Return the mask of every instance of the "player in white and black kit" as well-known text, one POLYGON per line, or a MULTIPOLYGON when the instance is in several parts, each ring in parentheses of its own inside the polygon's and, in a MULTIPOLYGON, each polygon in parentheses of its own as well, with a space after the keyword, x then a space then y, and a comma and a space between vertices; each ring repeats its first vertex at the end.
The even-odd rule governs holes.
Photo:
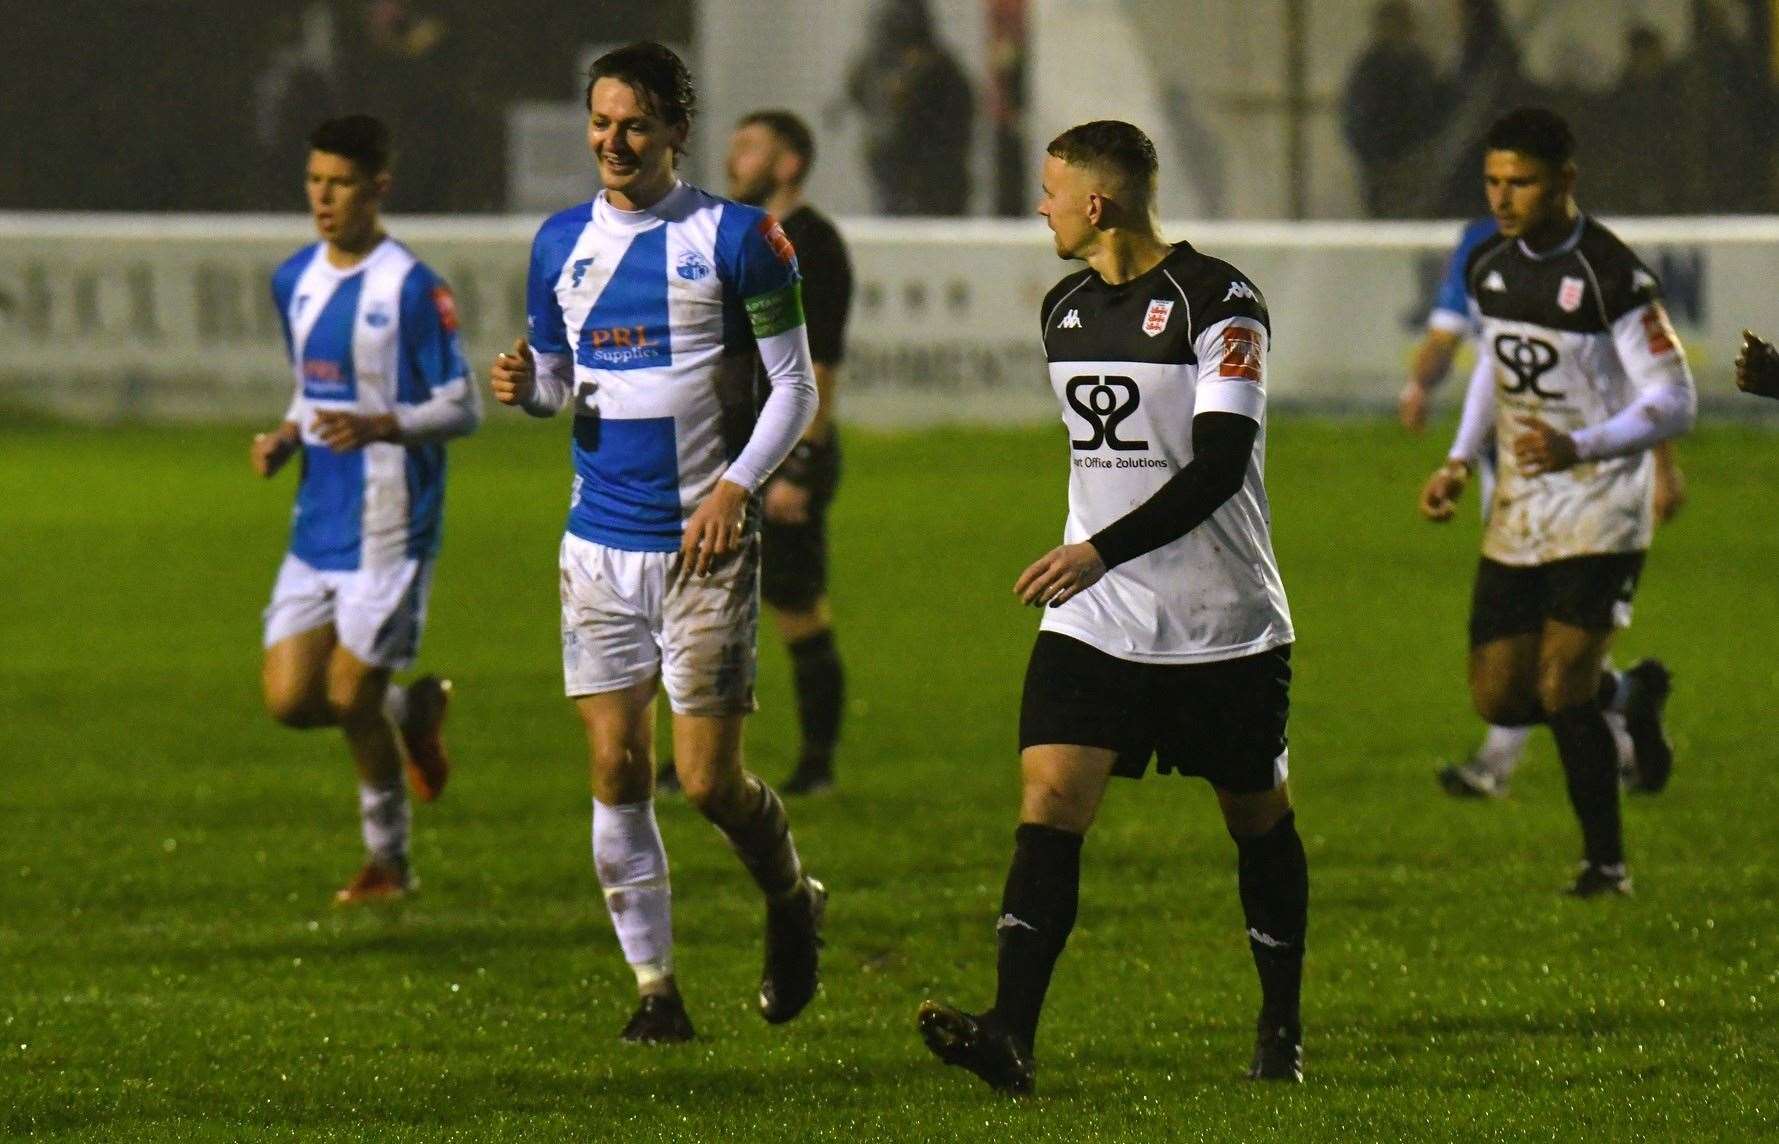
MULTIPOLYGON (((1473 594, 1468 678, 1477 712, 1495 725, 1547 724, 1554 734, 1584 838, 1585 861, 1570 891, 1579 896, 1629 892, 1618 804, 1617 748, 1603 712, 1613 686, 1601 669, 1616 630, 1629 623, 1631 602, 1653 531, 1651 449, 1690 430, 1697 407, 1688 363, 1661 304, 1658 281, 1621 240, 1576 208, 1572 134, 1559 115, 1531 107, 1497 120, 1486 139, 1484 185, 1501 233, 1474 249, 1466 265, 1466 287, 1481 323, 1481 344, 1496 366, 1473 377, 1458 435, 1446 464, 1430 478, 1422 493, 1422 510, 1431 520, 1446 521, 1492 431, 1498 472, 1473 594)), ((1659 791, 1672 764, 1658 701, 1626 713, 1641 787, 1659 791)))
POLYGON ((1047 607, 1025 679, 1019 727, 1024 795, 998 923, 998 985, 994 1007, 978 1015, 930 1001, 921 1007, 919 1025, 931 1051, 1005 1092, 1030 1092, 1034 1076, 1032 1048, 1045 991, 1076 916, 1081 846, 1112 776, 1139 778, 1154 756, 1158 772, 1199 776, 1212 782, 1238 850, 1239 890, 1263 994, 1251 1077, 1301 1081, 1299 994, 1308 898, 1307 867, 1287 788, 1286 728, 1293 629, 1270 541, 1269 505, 1263 485, 1266 359, 1270 322, 1259 288, 1226 262, 1160 238, 1154 216, 1156 156, 1148 137, 1127 122, 1099 121, 1072 128, 1049 144, 1039 211, 1050 223, 1059 256, 1089 263, 1049 292, 1041 312, 1043 343, 1070 444, 1071 474, 1065 543, 1026 568, 1014 589, 1025 604, 1047 607))

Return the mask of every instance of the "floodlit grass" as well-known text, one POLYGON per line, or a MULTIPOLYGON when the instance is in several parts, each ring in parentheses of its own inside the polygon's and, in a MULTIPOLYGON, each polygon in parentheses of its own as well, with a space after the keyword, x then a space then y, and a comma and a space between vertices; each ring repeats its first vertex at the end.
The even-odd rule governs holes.
MULTIPOLYGON (((1389 425, 1279 417, 1272 426, 1269 474, 1280 558, 1298 627, 1291 755, 1313 886, 1306 1010, 1309 1084, 1295 1091, 1243 1082, 1256 995, 1234 890, 1234 856, 1204 785, 1176 780, 1117 785, 1087 848, 1080 924, 1060 967, 1040 1044, 1039 1099, 1014 1105, 929 1059, 912 1029, 915 1006, 929 994, 979 1006, 992 989, 992 924, 1014 825, 1017 688, 1037 616, 1013 603, 1013 577, 1060 533, 1066 467, 1056 430, 852 435, 835 522, 836 612, 852 688, 839 791, 791 806, 801 850, 833 890, 823 995, 794 1025, 770 1029, 753 1013, 761 908, 722 841, 677 799, 664 802, 682 975, 699 1042, 641 1051, 616 1041, 633 997, 590 867, 583 744, 559 684, 554 557, 566 492, 566 426, 523 424, 502 410, 481 437, 454 448, 447 537, 422 664, 459 681, 450 737, 459 769, 444 800, 416 810, 415 860, 425 891, 398 914, 335 912, 327 900, 359 860, 353 782, 337 735, 280 730, 258 706, 258 617, 283 545, 292 481, 255 482, 241 430, 13 428, 0 436, 0 1132, 130 1139, 1082 1140, 1231 1139, 1747 1138, 1773 1129, 1779 1092, 1779 768, 1775 768, 1779 438, 1715 427, 1683 446, 1694 502, 1657 544, 1620 663, 1659 653, 1676 669, 1677 778, 1667 794, 1627 805, 1634 899, 1580 904, 1559 897, 1579 845, 1548 738, 1540 735, 1507 803, 1447 800, 1431 782, 1435 761, 1474 742, 1460 671, 1476 518, 1436 530, 1415 520, 1411 502, 1444 437, 1410 440, 1389 425)), ((749 757, 770 778, 787 773, 795 745, 785 657, 768 639, 749 757)))

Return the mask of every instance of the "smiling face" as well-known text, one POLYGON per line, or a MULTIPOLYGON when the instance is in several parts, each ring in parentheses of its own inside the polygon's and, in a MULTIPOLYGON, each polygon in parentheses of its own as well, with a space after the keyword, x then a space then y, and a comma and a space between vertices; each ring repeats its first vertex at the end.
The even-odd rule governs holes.
POLYGON ((352 159, 325 151, 312 150, 306 168, 305 186, 310 212, 319 236, 331 245, 348 250, 359 249, 378 231, 380 203, 389 185, 389 174, 369 175, 352 159))
POLYGON ((685 145, 689 124, 670 125, 653 109, 653 103, 623 80, 606 76, 595 81, 589 96, 588 144, 598 164, 599 176, 613 205, 626 210, 642 209, 661 199, 675 185, 674 158, 685 145))
POLYGON ((1566 219, 1569 196, 1573 189, 1575 175, 1573 167, 1555 168, 1543 160, 1513 150, 1491 150, 1485 155, 1484 180, 1490 211, 1502 233, 1515 239, 1534 234, 1566 219))
POLYGON ((1042 168, 1040 198, 1036 212, 1044 217, 1052 233, 1058 256, 1065 259, 1082 257, 1095 238, 1093 180, 1090 170, 1072 165, 1055 155, 1047 155, 1042 168))

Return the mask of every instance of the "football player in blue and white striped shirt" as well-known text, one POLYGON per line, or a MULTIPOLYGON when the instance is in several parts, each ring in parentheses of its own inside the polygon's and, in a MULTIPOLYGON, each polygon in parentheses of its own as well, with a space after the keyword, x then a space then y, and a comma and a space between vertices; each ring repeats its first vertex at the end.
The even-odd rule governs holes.
POLYGON ((653 705, 662 685, 672 708, 675 764, 688 799, 723 832, 767 899, 767 949, 758 1007, 770 1023, 789 1021, 814 997, 825 888, 803 872, 778 795, 742 768, 742 722, 752 709, 759 599, 758 490, 796 445, 818 406, 794 250, 775 219, 756 207, 725 200, 679 180, 674 169, 687 140, 695 96, 684 64, 662 45, 640 42, 596 60, 588 85, 589 140, 604 187, 598 196, 547 219, 533 244, 528 291, 529 335, 495 361, 491 381, 497 400, 543 418, 572 406, 574 478, 560 564, 565 688, 585 724, 592 762, 594 863, 621 947, 637 978, 642 1001, 622 1035, 633 1042, 683 1041, 694 1035, 674 978, 667 859, 653 811, 653 705), (755 392, 756 363, 763 366, 771 392, 761 406, 755 392))
POLYGON ((366 862, 355 879, 335 896, 340 903, 399 898, 413 887, 407 852, 410 811, 402 781, 404 766, 419 798, 436 799, 449 773, 440 731, 450 683, 428 675, 403 688, 391 679, 416 657, 440 534, 445 476, 445 440, 472 432, 480 422, 479 397, 467 375, 451 293, 442 280, 382 229, 379 208, 391 185, 389 132, 377 119, 356 114, 326 122, 313 133, 306 173, 306 195, 320 241, 298 251, 274 271, 272 288, 295 377, 295 395, 279 428, 256 437, 250 454, 255 471, 266 478, 300 455, 301 467, 290 545, 265 614, 263 683, 267 708, 278 722, 297 728, 340 726, 357 767, 366 862))

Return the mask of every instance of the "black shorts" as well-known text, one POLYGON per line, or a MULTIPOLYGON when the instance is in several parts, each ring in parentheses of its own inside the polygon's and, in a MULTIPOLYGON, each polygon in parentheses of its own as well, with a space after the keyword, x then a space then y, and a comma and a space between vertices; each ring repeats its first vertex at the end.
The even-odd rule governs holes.
POLYGON ((809 521, 798 524, 778 524, 767 519, 762 522, 761 597, 773 607, 798 612, 806 611, 827 594, 828 562, 826 514, 840 480, 840 451, 837 440, 823 455, 822 465, 809 474, 811 497, 809 521))
POLYGON ((1218 787, 1243 794, 1274 790, 1284 778, 1290 676, 1290 645, 1242 658, 1202 664, 1149 664, 1120 659, 1072 637, 1042 631, 1035 642, 1025 678, 1020 719, 1020 749, 1049 743, 1103 747, 1117 752, 1113 775, 1140 779, 1153 755, 1157 772, 1203 777, 1218 787))
POLYGON ((1604 632, 1628 625, 1631 604, 1645 560, 1645 552, 1619 554, 1589 555, 1537 565, 1511 566, 1481 557, 1474 584, 1469 630, 1471 648, 1498 640, 1540 632, 1548 619, 1586 630, 1604 632))

